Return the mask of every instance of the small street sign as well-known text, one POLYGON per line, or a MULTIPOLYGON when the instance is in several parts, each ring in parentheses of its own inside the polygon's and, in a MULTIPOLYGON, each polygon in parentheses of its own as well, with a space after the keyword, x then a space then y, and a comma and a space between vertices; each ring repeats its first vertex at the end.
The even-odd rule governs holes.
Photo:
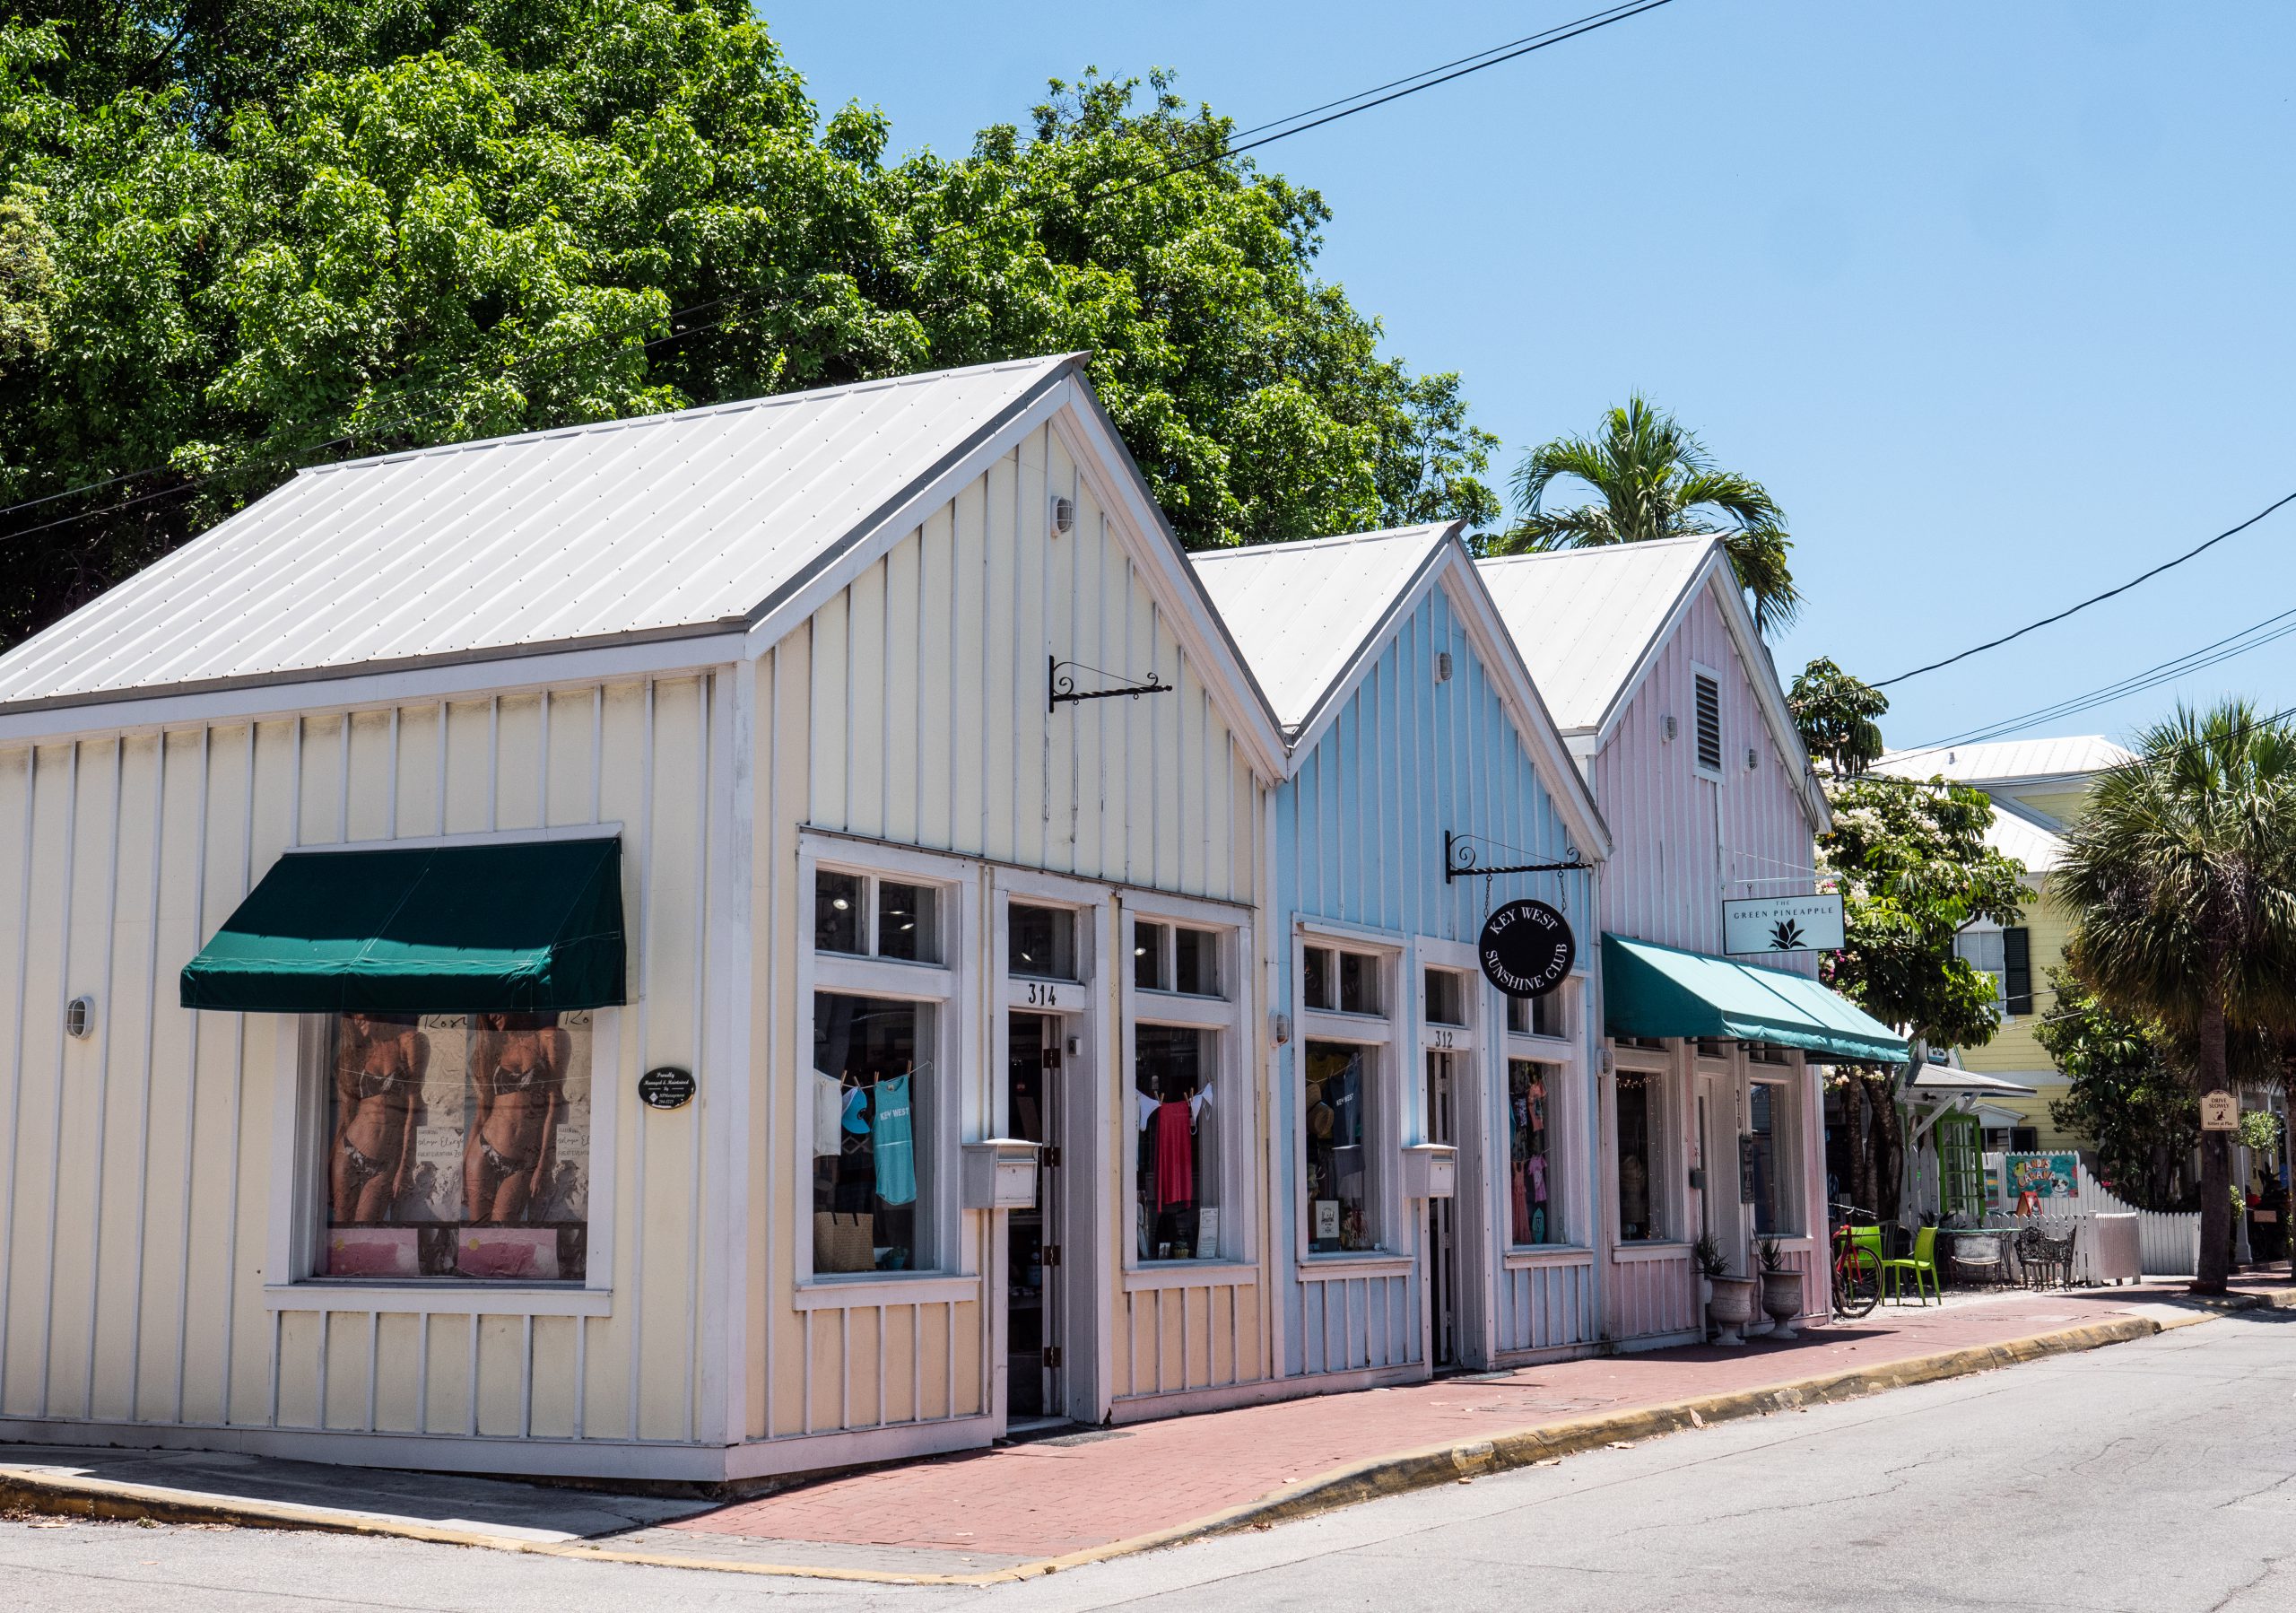
POLYGON ((2233 1132, 2238 1128, 2239 1106, 2235 1094, 2221 1090, 2205 1094, 2201 1100, 2201 1130, 2233 1132))
POLYGON ((1741 955, 1786 952, 1839 950, 1845 945, 1843 898, 1837 893, 1813 895, 1725 900, 1725 952, 1741 955))

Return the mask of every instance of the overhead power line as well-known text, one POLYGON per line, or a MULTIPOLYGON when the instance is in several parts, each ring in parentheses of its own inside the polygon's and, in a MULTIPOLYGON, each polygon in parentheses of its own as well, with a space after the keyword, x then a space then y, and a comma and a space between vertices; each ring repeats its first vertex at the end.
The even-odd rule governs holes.
POLYGON ((2040 628, 2048 626, 2127 591, 2187 562, 2260 521, 2285 505, 2296 501, 2296 493, 2291 493, 2242 522, 2122 584, 2003 635, 1946 658, 1870 685, 1880 689, 1949 666, 2010 642, 2040 628))

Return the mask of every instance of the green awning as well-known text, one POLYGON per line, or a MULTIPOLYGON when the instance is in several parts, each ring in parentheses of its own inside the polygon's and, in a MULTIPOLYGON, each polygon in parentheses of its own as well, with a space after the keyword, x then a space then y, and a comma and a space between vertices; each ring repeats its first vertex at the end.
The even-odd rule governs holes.
POLYGON ((618 838, 593 838, 418 848, 294 851, 282 857, 180 975, 185 1007, 277 1013, 364 1011, 397 1014, 550 1011, 624 1003, 625 952, 618 838))
POLYGON ((1611 1035, 1659 1038, 1722 1038, 1768 1042, 1845 1060, 1901 1064, 1910 1056, 1908 1042, 1839 995, 1809 978, 1605 934, 1602 939, 1606 1028, 1611 1035))

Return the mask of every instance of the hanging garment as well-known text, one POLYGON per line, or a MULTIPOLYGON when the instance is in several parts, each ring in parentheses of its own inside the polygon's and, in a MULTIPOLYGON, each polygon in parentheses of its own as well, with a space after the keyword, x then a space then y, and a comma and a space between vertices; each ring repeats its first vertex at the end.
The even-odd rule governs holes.
POLYGON ((872 1129, 864 1113, 869 1099, 866 1088, 857 1086, 846 1090, 842 1101, 842 1127, 844 1131, 854 1136, 866 1135, 872 1129))
POLYGON ((917 1197, 909 1077, 903 1076, 883 1078, 875 1086, 872 1135, 877 1181, 877 1196, 890 1205, 902 1205, 913 1202, 917 1197))
POLYGON ((1546 1173, 1546 1164, 1544 1155, 1533 1155, 1527 1163, 1527 1173, 1530 1179, 1533 1201, 1543 1206, 1547 1200, 1546 1173))
POLYGON ((1154 1136, 1157 1207, 1159 1210, 1194 1202, 1193 1164, 1190 1105, 1184 1100, 1163 1103, 1156 1110, 1154 1136))
POLYGON ((1528 1191, 1528 1170, 1526 1164, 1518 1162, 1511 1170, 1511 1221, 1515 1242, 1519 1244, 1534 1241, 1531 1234, 1531 1218, 1528 1191))
POLYGON ((812 1077, 813 1151, 816 1157, 837 1155, 841 1147, 841 1119, 844 1095, 839 1081, 815 1069, 812 1077))

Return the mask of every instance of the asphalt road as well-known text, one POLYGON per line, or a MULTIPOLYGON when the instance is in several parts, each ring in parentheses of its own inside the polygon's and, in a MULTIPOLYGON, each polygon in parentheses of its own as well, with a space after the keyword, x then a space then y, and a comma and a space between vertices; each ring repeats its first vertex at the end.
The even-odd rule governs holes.
POLYGON ((1734 1424, 1351 1509, 1322 1518, 988 1590, 895 1588, 587 1564, 347 1537, 79 1522, 59 1529, 0 1521, 0 1608, 254 1613, 284 1608, 639 1613, 794 1606, 1053 1610, 1146 1607, 1237 1609, 1929 1609, 2250 1613, 2296 1608, 2296 1312, 2229 1318, 2130 1345, 1831 1407, 1734 1424))

